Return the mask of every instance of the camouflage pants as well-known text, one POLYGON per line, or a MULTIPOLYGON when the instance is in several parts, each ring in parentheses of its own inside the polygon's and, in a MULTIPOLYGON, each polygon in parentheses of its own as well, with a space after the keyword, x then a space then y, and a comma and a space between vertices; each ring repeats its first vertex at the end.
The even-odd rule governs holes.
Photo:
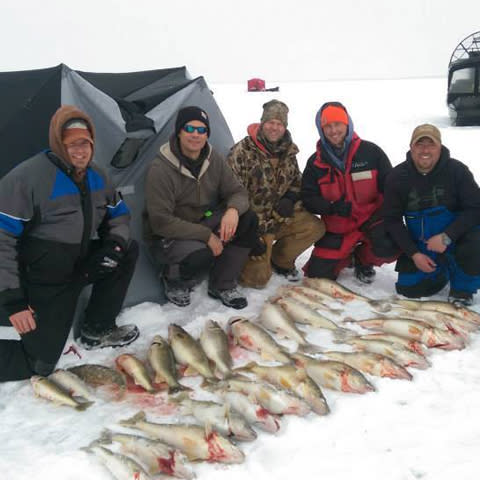
POLYGON ((243 286, 254 288, 262 288, 266 286, 272 274, 272 262, 276 265, 282 268, 289 269, 295 267, 295 261, 298 256, 324 235, 325 231, 325 227, 324 222, 317 217, 302 209, 295 212, 293 217, 287 223, 279 223, 275 233, 268 233, 263 236, 266 246, 266 252, 261 260, 255 260, 249 259, 245 265, 239 279, 239 283, 243 286))

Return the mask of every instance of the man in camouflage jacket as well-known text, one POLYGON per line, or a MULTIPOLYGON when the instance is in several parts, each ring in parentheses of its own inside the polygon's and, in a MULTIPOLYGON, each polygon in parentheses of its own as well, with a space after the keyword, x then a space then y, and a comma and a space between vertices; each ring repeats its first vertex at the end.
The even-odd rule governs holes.
POLYGON ((250 208, 257 214, 259 221, 259 241, 257 247, 252 249, 249 260, 244 267, 240 280, 243 285, 258 288, 264 287, 272 275, 272 269, 292 281, 299 280, 299 273, 295 266, 296 258, 323 235, 325 229, 323 223, 320 219, 304 210, 299 199, 301 176, 296 157, 299 148, 293 142, 287 127, 288 108, 283 102, 273 100, 264 104, 261 122, 252 124, 247 128, 248 136, 233 146, 228 158, 230 164, 249 194, 250 208))

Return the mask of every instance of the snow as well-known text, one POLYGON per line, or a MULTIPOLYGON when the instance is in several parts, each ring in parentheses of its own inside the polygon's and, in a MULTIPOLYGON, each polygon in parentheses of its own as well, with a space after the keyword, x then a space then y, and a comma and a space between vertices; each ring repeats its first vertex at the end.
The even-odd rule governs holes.
MULTIPOLYGON (((323 390, 332 412, 327 416, 283 417, 281 431, 275 435, 260 432, 256 441, 239 445, 247 457, 243 464, 230 466, 203 463, 195 464, 194 469, 199 480, 228 478, 234 480, 273 478, 277 480, 297 478, 415 480, 473 479, 478 477, 480 436, 475 421, 480 403, 479 334, 473 334, 467 348, 461 351, 429 351, 432 368, 423 371, 410 369, 414 381, 370 378, 377 392, 359 395, 323 390)), ((247 124, 259 120, 262 104, 272 98, 279 98, 290 106, 289 128, 300 149, 299 162, 302 168, 313 150, 318 137, 314 124, 314 113, 325 100, 341 100, 347 106, 359 135, 380 145, 395 165, 404 159, 412 129, 419 123, 430 122, 440 127, 444 142, 454 157, 464 161, 479 179, 478 142, 480 127, 457 128, 450 125, 444 100, 446 82, 445 78, 427 79, 298 83, 280 83, 279 93, 246 93, 244 83, 210 85, 237 141, 244 137, 247 124)), ((78 412, 34 397, 29 381, 0 384, 0 415, 1 421, 0 468, 3 478, 17 480, 59 480, 110 479, 109 473, 97 460, 79 449, 96 439, 103 428, 119 429, 117 421, 131 416, 140 409, 132 402, 113 402, 105 396, 97 395, 96 403, 85 412, 78 412)), ((182 325, 194 336, 198 336, 205 321, 210 318, 225 326, 230 317, 239 314, 254 318, 262 304, 284 282, 275 275, 265 290, 245 290, 250 305, 241 312, 229 310, 207 296, 205 281, 194 291, 191 305, 185 308, 145 303, 123 311, 118 323, 137 323, 142 336, 129 347, 90 352, 79 349, 81 360, 71 352, 60 359, 59 367, 68 367, 82 363, 99 363, 113 367, 114 358, 122 353, 132 353, 145 360, 148 347, 155 334, 167 335, 167 325, 173 322, 182 325)), ((387 298, 394 292, 395 272, 390 264, 379 269, 375 283, 370 286, 360 285, 352 279, 351 269, 343 272, 338 280, 346 286, 373 298, 387 298)), ((339 316, 330 316, 337 321, 346 316, 365 318, 376 315, 364 304, 356 301, 339 316)), ((307 339, 326 347, 332 347, 330 334, 310 330, 307 339)), ((162 422, 161 407, 146 409, 148 420, 162 422)), ((300 268, 308 258, 308 251, 297 260, 300 268)), ((444 290, 435 298, 446 299, 444 290)), ((66 349, 74 342, 69 338, 66 349)), ((290 349, 294 344, 283 341, 290 349)))

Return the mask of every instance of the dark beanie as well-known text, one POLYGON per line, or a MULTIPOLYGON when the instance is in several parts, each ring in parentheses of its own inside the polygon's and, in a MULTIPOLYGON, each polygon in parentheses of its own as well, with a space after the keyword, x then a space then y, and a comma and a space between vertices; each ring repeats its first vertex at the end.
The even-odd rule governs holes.
POLYGON ((200 108, 195 106, 188 106, 179 110, 177 116, 175 124, 175 135, 178 135, 183 126, 190 121, 197 120, 205 124, 207 128, 207 133, 210 137, 210 131, 209 118, 206 112, 200 108))

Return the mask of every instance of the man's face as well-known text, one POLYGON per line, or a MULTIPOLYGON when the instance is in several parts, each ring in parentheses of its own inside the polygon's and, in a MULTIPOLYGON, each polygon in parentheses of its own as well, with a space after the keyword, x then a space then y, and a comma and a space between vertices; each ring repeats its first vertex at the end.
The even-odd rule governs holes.
POLYGON ((415 166, 420 173, 428 173, 434 168, 440 158, 441 150, 441 145, 436 143, 428 137, 422 137, 414 144, 410 146, 411 156, 415 166))
POLYGON ((323 131, 326 138, 332 145, 338 148, 342 147, 348 131, 348 126, 341 122, 332 122, 327 124, 323 127, 323 131))
POLYGON ((284 135, 286 131, 286 128, 281 121, 274 119, 268 121, 263 123, 262 131, 266 139, 270 142, 274 143, 279 141, 284 135))
POLYGON ((193 120, 188 122, 183 126, 178 135, 180 147, 181 150, 184 155, 192 159, 197 159, 199 156, 208 139, 208 134, 207 126, 202 122, 197 120, 193 120), (206 129, 204 133, 199 133, 196 127, 202 127, 206 129), (189 129, 190 127, 194 127, 191 133, 186 131, 185 128, 189 129))
POLYGON ((65 145, 66 150, 68 154, 68 159, 74 168, 77 174, 82 173, 85 171, 91 159, 93 151, 91 142, 85 139, 79 139, 65 145))

